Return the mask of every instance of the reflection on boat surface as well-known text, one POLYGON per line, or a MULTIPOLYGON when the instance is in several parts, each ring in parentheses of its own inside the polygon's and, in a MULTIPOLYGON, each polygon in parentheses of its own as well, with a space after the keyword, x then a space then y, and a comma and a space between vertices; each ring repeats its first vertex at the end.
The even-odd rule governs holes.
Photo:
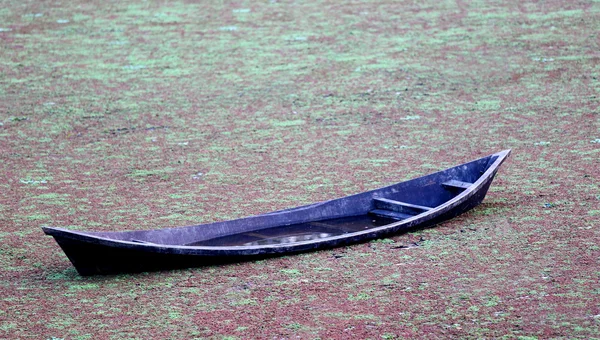
POLYGON ((243 244, 246 246, 264 245, 277 244, 282 244, 299 242, 315 240, 332 236, 332 234, 328 233, 304 233, 302 234, 271 238, 250 242, 243 244))

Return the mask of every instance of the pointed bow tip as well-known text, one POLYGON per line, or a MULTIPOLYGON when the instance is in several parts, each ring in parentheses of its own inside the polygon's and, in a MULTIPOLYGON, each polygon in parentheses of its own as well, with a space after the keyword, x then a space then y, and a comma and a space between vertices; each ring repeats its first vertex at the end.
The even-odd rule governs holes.
POLYGON ((512 149, 506 149, 501 151, 497 153, 496 154, 496 155, 504 157, 507 157, 511 154, 512 150, 512 149))
POLYGON ((46 235, 53 235, 55 231, 59 231, 60 229, 61 228, 57 228, 49 226, 43 226, 41 227, 43 231, 46 235))

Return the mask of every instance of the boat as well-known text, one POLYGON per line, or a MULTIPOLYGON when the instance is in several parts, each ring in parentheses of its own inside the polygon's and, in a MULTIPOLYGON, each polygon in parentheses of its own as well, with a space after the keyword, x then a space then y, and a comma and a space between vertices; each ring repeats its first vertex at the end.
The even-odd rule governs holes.
POLYGON ((432 174, 369 191, 345 197, 249 217, 220 222, 162 229, 104 232, 79 231, 47 226, 42 227, 44 232, 54 238, 80 275, 113 274, 174 269, 266 258, 336 247, 382 238, 417 228, 424 228, 452 218, 478 206, 483 200, 500 166, 511 153, 509 149, 432 174))

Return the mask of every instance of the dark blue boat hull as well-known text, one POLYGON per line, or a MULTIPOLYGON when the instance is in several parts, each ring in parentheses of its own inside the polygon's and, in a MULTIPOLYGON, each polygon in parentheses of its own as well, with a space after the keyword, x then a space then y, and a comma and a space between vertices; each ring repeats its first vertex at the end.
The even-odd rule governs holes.
POLYGON ((426 228, 455 217, 479 205, 483 200, 500 165, 510 155, 510 149, 483 158, 423 177, 348 197, 241 219, 202 225, 144 231, 108 232, 82 232, 44 226, 44 232, 54 238, 81 275, 108 274, 162 270, 244 261, 337 247, 384 237, 418 228, 426 228), (392 219, 382 225, 369 226, 362 229, 345 230, 337 234, 321 233, 322 239, 302 239, 296 242, 281 242, 281 237, 274 240, 282 243, 262 245, 258 242, 213 246, 214 240, 233 240, 239 234, 265 238, 263 230, 293 226, 324 225, 325 230, 332 225, 327 221, 335 221, 351 216, 370 216, 381 215, 381 211, 392 219), (388 202, 392 202, 392 208, 388 207, 388 202))

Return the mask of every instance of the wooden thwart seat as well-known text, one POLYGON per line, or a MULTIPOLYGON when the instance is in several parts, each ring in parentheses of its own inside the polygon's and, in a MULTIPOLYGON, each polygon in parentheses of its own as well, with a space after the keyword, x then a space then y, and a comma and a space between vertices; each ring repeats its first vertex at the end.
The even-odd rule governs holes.
POLYGON ((456 180, 453 179, 446 182, 442 183, 442 186, 453 189, 459 189, 463 190, 469 188, 473 183, 456 180))
POLYGON ((370 210, 369 214, 374 216, 397 220, 403 220, 415 216, 413 215, 400 213, 392 211, 380 209, 370 210))
POLYGON ((370 211, 369 213, 376 216, 400 220, 406 219, 430 210, 433 208, 429 207, 423 206, 393 200, 384 198, 373 198, 375 209, 370 211))

